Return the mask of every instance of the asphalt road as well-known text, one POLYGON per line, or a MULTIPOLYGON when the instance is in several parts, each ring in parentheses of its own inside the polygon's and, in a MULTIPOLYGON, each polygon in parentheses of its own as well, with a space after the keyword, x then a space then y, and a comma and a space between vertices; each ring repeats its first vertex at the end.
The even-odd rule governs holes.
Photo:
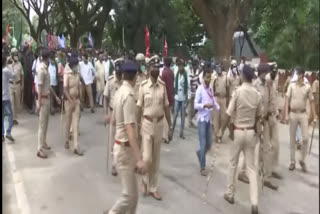
MULTIPOLYGON (((106 174, 106 145, 107 133, 103 123, 103 112, 100 107, 95 114, 91 114, 87 108, 83 111, 80 122, 80 132, 79 143, 85 153, 84 157, 79 157, 64 149, 64 142, 62 137, 60 115, 51 116, 50 120, 47 140, 52 149, 47 160, 36 158, 38 120, 38 116, 22 113, 19 118, 19 125, 14 127, 12 134, 16 138, 16 143, 11 145, 5 142, 3 152, 3 214, 101 214, 105 208, 110 208, 120 194, 121 188, 119 178, 106 174)), ((226 189, 226 184, 230 142, 227 131, 224 137, 224 142, 220 147, 206 199, 202 197, 206 186, 206 179, 199 174, 199 165, 195 152, 198 147, 198 139, 197 130, 192 128, 186 128, 185 132, 186 140, 181 140, 178 136, 178 127, 173 140, 169 145, 162 143, 159 184, 159 190, 164 199, 161 203, 149 197, 145 198, 140 194, 137 214, 193 214, 197 213, 208 214, 244 214, 251 213, 249 198, 249 186, 238 181, 236 185, 235 205, 230 205, 223 198, 223 194, 226 189)), ((279 186, 279 190, 275 191, 265 188, 260 195, 259 211, 263 214, 319 214, 319 139, 318 130, 315 131, 312 152, 307 158, 308 173, 304 174, 297 163, 297 170, 292 172, 288 171, 289 161, 289 131, 288 126, 279 124, 280 150, 280 160, 279 171, 283 176, 284 180, 273 180, 279 186)), ((206 164, 209 165, 211 158, 209 153, 206 164)), ((179 127, 180 118, 176 126, 179 127)))

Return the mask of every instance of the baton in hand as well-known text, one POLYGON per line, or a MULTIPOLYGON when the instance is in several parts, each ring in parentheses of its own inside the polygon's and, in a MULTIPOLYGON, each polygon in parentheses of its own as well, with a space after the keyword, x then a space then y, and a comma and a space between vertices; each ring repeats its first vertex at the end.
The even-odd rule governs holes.
POLYGON ((310 146, 309 151, 309 156, 311 153, 311 151, 313 139, 315 126, 315 122, 313 125, 313 128, 312 133, 310 146))

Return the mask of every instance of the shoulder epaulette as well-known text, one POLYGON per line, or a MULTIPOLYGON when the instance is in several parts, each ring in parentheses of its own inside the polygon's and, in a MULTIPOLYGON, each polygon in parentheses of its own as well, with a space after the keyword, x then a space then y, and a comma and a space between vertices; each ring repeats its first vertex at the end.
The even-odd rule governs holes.
POLYGON ((145 80, 141 82, 141 85, 143 85, 147 83, 148 81, 149 80, 145 80))
POLYGON ((160 79, 158 79, 158 82, 163 85, 165 86, 165 82, 164 82, 160 79))

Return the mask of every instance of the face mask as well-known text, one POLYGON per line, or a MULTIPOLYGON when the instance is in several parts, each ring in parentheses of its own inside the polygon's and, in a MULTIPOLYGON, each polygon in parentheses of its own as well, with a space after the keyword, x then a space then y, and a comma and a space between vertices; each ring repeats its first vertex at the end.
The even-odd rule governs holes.
POLYGON ((145 65, 141 65, 140 68, 140 69, 143 73, 147 70, 146 69, 145 65))

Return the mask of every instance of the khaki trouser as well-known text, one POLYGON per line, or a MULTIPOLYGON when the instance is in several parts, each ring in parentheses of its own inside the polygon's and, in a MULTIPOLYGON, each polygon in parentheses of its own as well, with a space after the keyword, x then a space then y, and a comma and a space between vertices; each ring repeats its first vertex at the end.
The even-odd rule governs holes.
POLYGON ((195 94, 193 94, 189 100, 188 109, 188 122, 190 126, 192 123, 192 117, 193 119, 195 109, 194 108, 194 104, 195 94))
MULTIPOLYGON (((169 132, 169 128, 170 128, 168 124, 168 122, 164 116, 163 123, 163 135, 162 139, 167 140, 165 141, 169 141, 168 136, 169 132)), ((170 107, 170 118, 172 118, 172 107, 170 107)))
POLYGON ((137 180, 135 172, 136 162, 132 149, 130 147, 126 147, 122 145, 114 144, 114 158, 117 165, 119 175, 121 180, 122 188, 122 196, 118 199, 109 212, 109 214, 135 214, 136 212, 138 200, 138 187, 137 180))
POLYGON ((230 162, 228 176, 228 182, 226 194, 230 197, 234 197, 235 191, 235 184, 236 172, 241 151, 243 151, 245 157, 247 168, 247 172, 250 182, 249 186, 250 192, 250 200, 252 205, 258 205, 258 186, 257 169, 254 163, 254 158, 256 142, 256 138, 254 130, 244 130, 246 131, 238 130, 234 130, 235 138, 231 146, 231 150, 230 155, 231 153, 230 162))
POLYGON ((70 132, 72 129, 73 136, 72 141, 73 139, 73 147, 74 149, 78 149, 79 148, 78 141, 78 135, 80 115, 80 101, 81 100, 77 99, 74 106, 67 100, 64 101, 65 107, 65 142, 69 142, 70 136, 70 132))
POLYGON ((11 84, 10 82, 10 100, 12 104, 13 116, 13 120, 17 120, 17 116, 21 109, 21 85, 19 84, 11 84))
MULTIPOLYGON (((262 155, 264 168, 264 180, 267 181, 271 180, 272 172, 275 172, 279 162, 279 149, 280 149, 279 145, 278 130, 277 121, 275 115, 269 116, 268 121, 265 121, 263 125, 263 144, 259 145, 264 147, 261 149, 263 150, 263 154, 258 153, 257 156, 262 155)), ((243 161, 242 168, 240 173, 242 174, 246 174, 246 163, 247 162, 243 161)), ((256 158, 259 160, 259 157, 256 158)))
MULTIPOLYGON (((116 126, 111 123, 113 122, 110 122, 109 126, 108 124, 109 132, 109 151, 111 151, 111 156, 112 158, 114 154, 113 150, 115 141, 115 138, 116 126)), ((113 110, 112 111, 110 107, 109 109, 109 113, 111 118, 112 118, 113 110)), ((113 157, 112 160, 112 166, 115 166, 115 162, 113 157)))
POLYGON ((307 153, 308 141, 309 132, 308 134, 308 117, 307 113, 298 113, 290 112, 289 119, 289 123, 290 143, 290 157, 291 163, 295 163, 295 156, 296 146, 295 141, 296 143, 296 133, 298 124, 300 125, 302 134, 302 138, 301 155, 301 159, 304 163, 307 153))
MULTIPOLYGON (((220 129, 223 125, 226 119, 226 98, 222 97, 215 97, 216 101, 219 105, 220 106, 220 110, 218 111, 215 109, 214 108, 212 112, 213 120, 213 126, 214 140, 217 141, 217 136, 220 129)), ((223 134, 225 130, 222 130, 222 137, 223 135, 223 134)))
POLYGON ((81 96, 80 94, 81 98, 81 101, 83 105, 85 102, 85 95, 87 94, 89 101, 89 105, 92 110, 94 107, 93 97, 92 90, 92 84, 88 84, 90 85, 82 85, 81 96))
POLYGON ((147 162, 148 166, 148 172, 143 176, 143 180, 146 185, 147 185, 147 189, 151 192, 153 192, 157 191, 158 175, 160 160, 160 151, 161 141, 163 130, 163 122, 162 120, 158 122, 151 122, 144 118, 143 119, 141 129, 142 140, 143 160, 147 162))
POLYGON ((39 114, 39 121, 38 140, 38 151, 45 145, 47 144, 46 139, 48 127, 49 117, 50 105, 50 101, 46 98, 42 98, 42 103, 39 114))

